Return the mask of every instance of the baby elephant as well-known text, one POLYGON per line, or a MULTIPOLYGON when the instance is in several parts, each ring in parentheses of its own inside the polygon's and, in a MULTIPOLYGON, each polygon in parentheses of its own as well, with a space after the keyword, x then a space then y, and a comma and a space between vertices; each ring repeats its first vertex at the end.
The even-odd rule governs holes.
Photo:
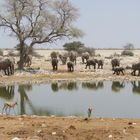
POLYGON ((97 61, 96 59, 88 59, 86 63, 86 65, 85 69, 87 69, 88 66, 90 70, 90 68, 91 65, 94 66, 94 71, 96 69, 96 65, 97 61))
POLYGON ((122 67, 116 67, 113 69, 114 73, 113 74, 119 75, 120 73, 121 72, 124 76, 124 71, 126 70, 122 67))
POLYGON ((68 73, 69 72, 73 72, 74 70, 74 63, 71 61, 67 62, 68 73))

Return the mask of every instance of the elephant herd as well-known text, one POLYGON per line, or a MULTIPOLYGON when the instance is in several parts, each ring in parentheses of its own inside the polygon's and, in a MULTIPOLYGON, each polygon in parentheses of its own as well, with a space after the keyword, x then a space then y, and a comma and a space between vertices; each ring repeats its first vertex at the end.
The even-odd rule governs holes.
MULTIPOLYGON (((65 53, 63 55, 61 54, 57 54, 56 52, 52 52, 50 56, 51 56, 51 62, 53 70, 58 70, 58 59, 57 55, 58 55, 60 60, 61 60, 63 65, 67 64, 65 65, 67 65, 67 68, 69 72, 73 72, 74 70, 74 66, 76 65, 77 57, 77 53, 73 52, 65 53)), ((90 58, 89 53, 85 52, 87 53, 83 53, 81 57, 82 61, 82 63, 86 65, 85 68, 86 70, 88 66, 89 70, 91 65, 92 66, 94 67, 95 70, 96 68, 96 64, 99 66, 97 67, 103 69, 103 64, 104 64, 103 60, 91 59, 90 58)))
MULTIPOLYGON (((85 64, 85 69, 89 68, 90 69, 92 65, 95 71, 96 68, 100 69, 103 69, 104 63, 105 62, 101 59, 98 60, 94 58, 90 58, 89 54, 86 52, 81 55, 82 64, 85 64)), ((71 52, 68 54, 66 54, 66 53, 62 55, 63 54, 60 54, 58 55, 60 60, 61 60, 63 65, 67 64, 67 68, 69 72, 73 72, 74 70, 75 64, 76 66, 76 61, 77 55, 75 53, 71 52), (69 57, 69 61, 68 59, 69 57)), ((112 68, 113 74, 120 75, 120 74, 124 75, 125 71, 126 68, 120 66, 120 60, 116 58, 115 58, 110 61, 112 68)), ((130 68, 132 70, 131 75, 135 76, 137 71, 138 71, 138 76, 140 76, 140 61, 139 63, 133 64, 132 65, 130 68)), ((57 55, 53 55, 57 57, 53 58, 51 54, 52 62, 53 71, 54 70, 58 70, 58 60, 57 55)))
MULTIPOLYGON (((113 74, 119 75, 121 73, 124 75, 125 68, 124 67, 120 67, 120 60, 116 59, 112 59, 111 61, 112 69, 114 72, 113 74)), ((133 65, 129 68, 132 70, 131 75, 136 76, 136 72, 138 72, 138 76, 140 76, 140 62, 136 63, 132 64, 133 65)))
MULTIPOLYGON (((74 70, 75 65, 77 64, 77 60, 78 54, 74 52, 65 53, 63 54, 59 54, 55 52, 52 52, 51 55, 51 62, 53 70, 56 71, 58 70, 58 62, 61 61, 62 63, 62 65, 66 65, 67 67, 68 72, 73 72, 74 70)), ((97 69, 95 68, 102 69, 104 68, 104 61, 103 59, 99 59, 91 58, 90 57, 89 53, 85 52, 84 54, 83 52, 81 56, 80 54, 81 60, 81 64, 85 65, 85 69, 89 68, 90 70, 91 66, 95 69, 93 70, 97 69)), ((4 74, 9 76, 10 75, 14 74, 14 67, 15 63, 13 59, 9 58, 5 58, 7 59, 1 59, 0 62, 0 70, 4 72, 4 74)), ((126 68, 120 66, 120 60, 116 58, 115 58, 111 60, 110 63, 112 67, 113 74, 119 75, 120 74, 124 75, 125 71, 126 68)), ((136 75, 140 76, 140 61, 139 63, 131 64, 133 65, 129 68, 132 70, 131 75, 135 76, 136 75)), ((26 55, 24 59, 24 66, 26 66, 30 67, 30 66, 32 63, 32 55, 26 55)), ((18 61, 17 64, 18 66, 20 63, 20 61, 18 61)))

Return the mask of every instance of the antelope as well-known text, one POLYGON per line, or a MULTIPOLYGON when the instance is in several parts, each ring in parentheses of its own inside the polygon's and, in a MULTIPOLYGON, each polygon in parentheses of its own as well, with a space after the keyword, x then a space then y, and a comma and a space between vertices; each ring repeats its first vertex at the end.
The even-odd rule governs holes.
MULTIPOLYGON (((16 104, 17 105, 18 105, 17 102, 5 102, 2 110, 2 115, 3 113, 4 109, 7 115, 7 109, 9 109, 9 113, 10 113, 10 109, 13 108, 13 111, 16 104)), ((15 111, 14 110, 14 112, 15 112, 15 111)))
POLYGON ((87 111, 88 115, 88 118, 90 118, 92 110, 92 107, 89 107, 87 111))

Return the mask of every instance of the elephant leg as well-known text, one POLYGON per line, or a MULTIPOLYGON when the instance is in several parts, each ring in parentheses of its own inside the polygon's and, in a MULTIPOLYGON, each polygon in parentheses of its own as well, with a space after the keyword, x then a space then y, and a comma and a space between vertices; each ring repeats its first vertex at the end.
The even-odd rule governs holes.
POLYGON ((136 70, 134 70, 134 76, 136 76, 136 70))
POLYGON ((6 76, 7 74, 6 69, 4 69, 4 72, 6 76))
POLYGON ((9 77, 9 68, 5 69, 5 75, 8 75, 9 77))
POLYGON ((55 71, 55 66, 54 64, 53 70, 55 71))
POLYGON ((122 71, 121 69, 121 73, 124 75, 123 69, 122 71))
POLYGON ((89 64, 89 68, 90 70, 90 66, 89 64))
POLYGON ((84 58, 82 58, 82 62, 84 65, 84 58))
POLYGON ((131 75, 134 75, 134 69, 131 73, 131 75))
POLYGON ((71 72, 73 72, 73 66, 71 66, 71 72))
POLYGON ((70 73, 72 71, 72 67, 70 65, 70 73))
POLYGON ((116 74, 117 75, 119 75, 119 71, 117 69, 116 74))
POLYGON ((138 70, 138 76, 140 76, 140 70, 138 70))
POLYGON ((12 73, 12 69, 11 65, 9 69, 10 71, 10 75, 12 75, 13 71, 12 73))
POLYGON ((30 59, 30 67, 32 63, 32 62, 30 59))
POLYGON ((72 71, 74 71, 74 67, 72 67, 72 71))
POLYGON ((118 74, 120 75, 121 71, 122 70, 118 70, 118 74))
POLYGON ((94 71, 96 68, 96 63, 94 66, 94 71))

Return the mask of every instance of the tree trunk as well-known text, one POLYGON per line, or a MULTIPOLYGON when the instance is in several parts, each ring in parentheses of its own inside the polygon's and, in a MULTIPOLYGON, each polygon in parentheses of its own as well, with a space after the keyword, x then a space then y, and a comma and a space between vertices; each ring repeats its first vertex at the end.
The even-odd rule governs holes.
POLYGON ((19 69, 23 69, 24 67, 24 62, 25 48, 25 43, 24 42, 20 42, 19 47, 20 56, 20 60, 18 62, 18 67, 19 69))

